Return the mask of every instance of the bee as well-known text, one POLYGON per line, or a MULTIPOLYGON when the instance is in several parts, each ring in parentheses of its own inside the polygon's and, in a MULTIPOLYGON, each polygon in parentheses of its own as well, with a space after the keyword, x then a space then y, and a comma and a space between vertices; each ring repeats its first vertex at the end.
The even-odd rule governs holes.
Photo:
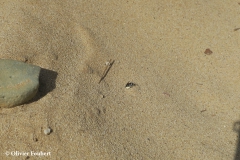
POLYGON ((125 86, 126 89, 133 88, 131 87, 138 85, 132 82, 128 82, 125 86))

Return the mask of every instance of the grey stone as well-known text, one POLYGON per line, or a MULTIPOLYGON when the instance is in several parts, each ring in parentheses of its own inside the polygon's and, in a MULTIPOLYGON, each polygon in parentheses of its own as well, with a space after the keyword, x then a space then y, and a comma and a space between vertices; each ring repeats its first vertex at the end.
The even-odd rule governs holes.
POLYGON ((0 59, 0 108, 8 108, 16 106, 24 103, 28 101, 33 98, 36 94, 38 90, 39 84, 39 76, 41 68, 37 66, 13 60, 7 59, 0 59))
POLYGON ((44 133, 45 135, 49 135, 52 131, 53 130, 49 127, 45 129, 44 128, 44 133))

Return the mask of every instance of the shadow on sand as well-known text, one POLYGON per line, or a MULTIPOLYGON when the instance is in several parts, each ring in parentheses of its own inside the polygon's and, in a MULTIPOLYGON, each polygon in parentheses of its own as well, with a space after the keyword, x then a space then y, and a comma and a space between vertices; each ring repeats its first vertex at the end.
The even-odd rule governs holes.
POLYGON ((39 87, 38 92, 34 98, 27 103, 33 103, 31 102, 37 101, 56 88, 56 80, 58 73, 54 71, 42 68, 41 69, 39 77, 39 87))
POLYGON ((238 133, 238 140, 236 150, 235 156, 234 160, 240 160, 240 121, 236 121, 238 122, 235 122, 233 126, 233 130, 238 133))

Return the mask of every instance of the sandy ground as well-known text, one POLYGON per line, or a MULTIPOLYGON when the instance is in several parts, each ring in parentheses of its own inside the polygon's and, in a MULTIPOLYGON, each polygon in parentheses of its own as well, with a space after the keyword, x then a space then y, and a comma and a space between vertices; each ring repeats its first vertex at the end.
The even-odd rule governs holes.
POLYGON ((239 112, 240 96, 240 55, 240 29, 240 8, 239 1, 235 0, 217 1, 183 0, 179 1, 167 0, 135 0, 115 1, 111 0, 97 1, 90 0, 86 1, 78 0, 73 1, 23 0, 0 0, 0 59, 10 58, 39 66, 45 70, 41 71, 39 92, 35 99, 29 103, 9 109, 0 109, 0 159, 62 159, 111 160, 115 159, 122 160, 142 159, 171 160, 178 159, 185 160, 237 160, 240 153, 238 138, 240 131, 239 112), (105 78, 98 84, 107 64, 111 60, 115 61, 105 78), (138 84, 130 89, 124 88, 128 81, 138 84), (48 127, 52 129, 51 135, 45 135, 42 131, 48 127), (42 152, 49 155, 34 155, 30 152, 42 152), (208 47, 213 54, 203 53, 208 47))

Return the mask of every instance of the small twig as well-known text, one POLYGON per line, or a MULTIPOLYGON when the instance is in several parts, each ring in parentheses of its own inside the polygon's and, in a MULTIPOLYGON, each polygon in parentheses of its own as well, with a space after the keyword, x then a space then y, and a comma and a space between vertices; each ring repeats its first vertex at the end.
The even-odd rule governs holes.
POLYGON ((113 64, 114 63, 114 59, 113 61, 111 60, 110 60, 108 65, 106 67, 103 73, 99 82, 97 83, 101 84, 100 83, 106 76, 113 64))
POLYGON ((235 28, 234 31, 238 31, 240 28, 235 28))

